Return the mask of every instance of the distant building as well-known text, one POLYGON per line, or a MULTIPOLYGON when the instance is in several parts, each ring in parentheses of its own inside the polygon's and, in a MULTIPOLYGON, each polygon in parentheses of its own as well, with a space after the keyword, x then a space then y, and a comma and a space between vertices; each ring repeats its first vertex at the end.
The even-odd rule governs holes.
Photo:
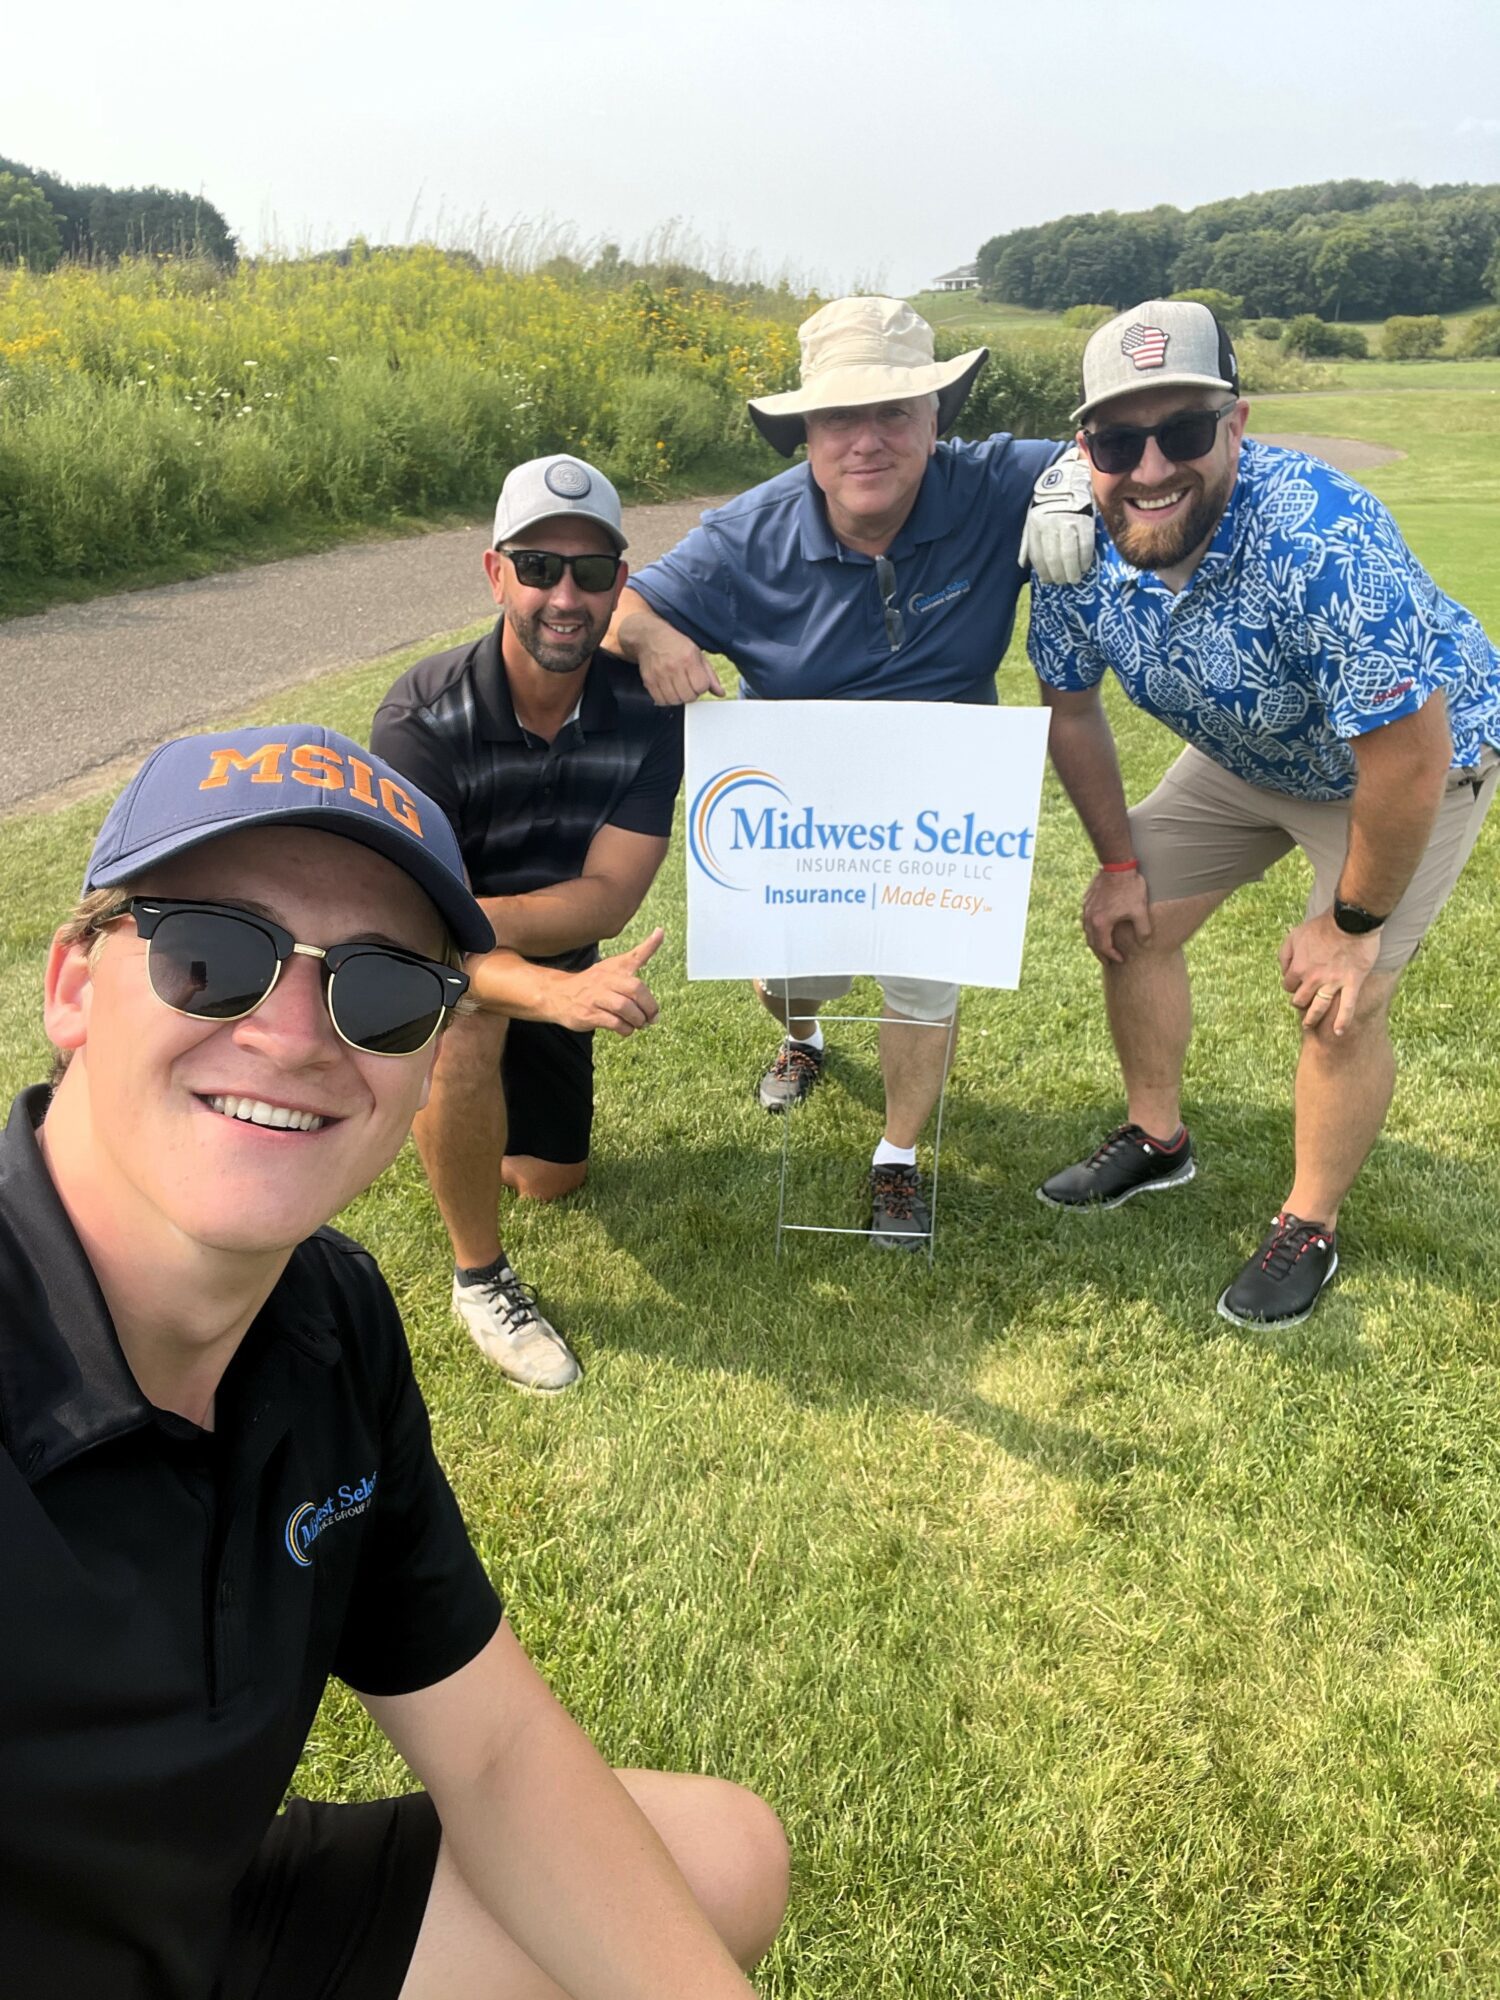
POLYGON ((976 262, 955 268, 933 280, 933 290, 948 292, 980 289, 980 282, 976 262))

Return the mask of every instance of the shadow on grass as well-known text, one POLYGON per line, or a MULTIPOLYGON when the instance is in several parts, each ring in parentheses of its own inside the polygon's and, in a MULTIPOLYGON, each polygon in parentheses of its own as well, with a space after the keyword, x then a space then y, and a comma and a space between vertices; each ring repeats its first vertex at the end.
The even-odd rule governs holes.
MULTIPOLYGON (((1049 1469, 1085 1479, 1110 1478, 1141 1458, 1135 1447, 1086 1431, 1033 1422, 973 1391, 986 1364, 1061 1346, 1071 1370, 1111 1371, 1149 1348, 1169 1358, 1217 1340, 1232 1339, 1292 1373, 1355 1372, 1371 1362, 1360 1319, 1397 1282, 1471 1290, 1499 1260, 1471 1225, 1491 1209, 1481 1166, 1399 1140, 1383 1141, 1345 1213, 1342 1272, 1312 1320, 1287 1330, 1240 1328, 1216 1315, 1218 1296, 1259 1239, 1290 1178, 1290 1112, 1200 1100, 1193 1117, 1201 1171, 1189 1186, 1110 1211, 1056 1212, 1033 1197, 1039 1179, 1095 1142, 1113 1110, 1019 1114, 960 1099, 950 1104, 939 1190, 937 1259, 876 1252, 860 1237, 788 1235, 778 1262, 774 1242, 781 1127, 747 1102, 730 1142, 698 1143, 690 1126, 622 1156, 601 1155, 578 1202, 639 1274, 645 1299, 582 1294, 557 1302, 593 1345, 660 1356, 680 1365, 764 1373, 808 1403, 889 1401, 932 1410, 1049 1469)), ((873 1060, 842 1060, 816 1099, 793 1115, 789 1136, 788 1219, 863 1227, 868 1146, 879 1132, 879 1079, 873 1060)))

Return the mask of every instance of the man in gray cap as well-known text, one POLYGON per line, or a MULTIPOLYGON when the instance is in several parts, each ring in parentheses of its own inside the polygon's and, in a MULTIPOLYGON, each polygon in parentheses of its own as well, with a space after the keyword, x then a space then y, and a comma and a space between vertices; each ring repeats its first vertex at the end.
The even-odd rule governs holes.
POLYGON ((1308 1316, 1336 1266, 1338 1212, 1383 1124, 1396 1073, 1386 1019, 1401 973, 1460 874, 1496 788, 1500 719, 1500 659, 1472 615, 1435 587, 1376 498, 1318 458, 1248 440, 1233 345, 1206 307, 1188 301, 1148 301, 1099 328, 1085 349, 1079 442, 1089 461, 1098 513, 1098 560, 1083 583, 1034 593, 1029 648, 1051 712, 1051 757, 1099 856, 1083 905, 1084 932, 1103 969, 1107 1007, 1127 1094, 1127 1122, 1037 1191, 1056 1206, 1117 1205, 1140 1192, 1183 1186, 1196 1172, 1179 1096, 1191 1018, 1183 944, 1228 895, 1298 846, 1315 873, 1305 916, 1280 946, 1278 974, 1302 1027, 1295 1079, 1295 1178, 1263 1242, 1219 1299, 1219 1312, 1240 1323, 1290 1325, 1308 1316), (1188 744, 1151 795, 1128 812, 1098 686, 1105 672, 1188 744))
MULTIPOLYGON (((826 305, 801 326, 801 387, 750 401, 750 414, 763 435, 787 458, 805 442, 808 460, 718 509, 623 594, 612 637, 659 703, 682 703, 722 692, 705 652, 728 655, 750 696, 765 699, 933 700, 994 704, 996 669, 1007 647, 1027 561, 1053 576, 1076 577, 1093 554, 1092 514, 1086 469, 1060 457, 1062 445, 997 435, 976 444, 938 441, 957 416, 988 354, 981 348, 938 363, 930 327, 904 301, 856 296, 826 305), (1023 555, 1023 529, 1035 487, 1037 504, 1023 555)), ((870 1168, 872 1242, 883 1249, 921 1250, 932 1229, 915 1149, 940 1094, 956 1035, 957 986, 926 978, 916 965, 907 978, 885 978, 880 1052, 885 1091, 885 1127, 870 1168)), ((850 980, 816 975, 756 988, 785 1035, 756 1089, 766 1111, 782 1113, 805 1098, 821 1077, 824 1055, 818 1008, 848 990, 850 980)))
POLYGON ((414 1135, 453 1246, 455 1309, 483 1352, 511 1382, 538 1390, 565 1389, 582 1372, 576 1354, 513 1273, 497 1232, 501 1189, 548 1201, 576 1189, 586 1176, 593 1110, 592 1036, 600 1027, 625 1036, 653 1021, 658 1008, 640 973, 662 938, 658 930, 627 952, 601 960, 597 941, 619 934, 635 915, 666 853, 682 765, 681 713, 654 706, 635 667, 599 648, 627 575, 619 498, 607 478, 566 453, 518 465, 504 481, 484 566, 501 617, 480 641, 425 659, 395 683, 374 718, 372 745, 440 804, 454 825, 471 881, 494 928, 498 948, 472 967, 475 995, 488 1011, 454 1022, 414 1135))

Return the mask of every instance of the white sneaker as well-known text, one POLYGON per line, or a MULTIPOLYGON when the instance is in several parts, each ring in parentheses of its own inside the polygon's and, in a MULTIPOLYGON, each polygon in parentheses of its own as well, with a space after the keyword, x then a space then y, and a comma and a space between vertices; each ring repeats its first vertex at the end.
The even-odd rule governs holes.
POLYGON ((538 1310, 534 1294, 506 1265, 495 1277, 464 1285, 455 1274, 452 1297, 453 1307, 483 1354, 509 1381, 521 1386, 550 1392, 566 1388, 581 1378, 582 1366, 564 1338, 538 1310))

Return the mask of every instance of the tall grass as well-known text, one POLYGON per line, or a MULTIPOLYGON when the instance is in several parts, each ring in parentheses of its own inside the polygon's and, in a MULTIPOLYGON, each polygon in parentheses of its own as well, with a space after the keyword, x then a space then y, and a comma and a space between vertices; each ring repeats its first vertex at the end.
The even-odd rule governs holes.
POLYGON ((42 278, 22 270, 0 274, 0 605, 29 586, 144 565, 276 526, 363 523, 485 502, 516 459, 558 449, 577 449, 637 491, 654 492, 710 454, 731 454, 749 479, 775 465, 745 421, 745 399, 796 380, 796 326, 718 293, 632 283, 609 292, 563 276, 482 267, 474 257, 420 246, 411 250, 249 265, 230 277, 203 264, 134 260, 109 270, 69 266, 42 278))

